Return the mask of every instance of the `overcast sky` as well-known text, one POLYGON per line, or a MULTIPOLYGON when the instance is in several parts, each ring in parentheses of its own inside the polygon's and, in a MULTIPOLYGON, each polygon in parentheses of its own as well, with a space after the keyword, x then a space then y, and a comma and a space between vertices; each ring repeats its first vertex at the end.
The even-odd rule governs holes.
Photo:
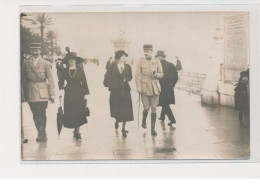
MULTIPOLYGON (((142 44, 153 44, 155 55, 157 50, 165 50, 169 61, 175 62, 174 56, 178 55, 183 63, 184 71, 202 72, 206 72, 210 54, 213 42, 213 38, 217 24, 217 13, 211 12, 206 13, 178 12, 173 13, 47 13, 53 19, 54 24, 48 28, 58 33, 60 45, 64 53, 65 46, 69 46, 71 50, 76 52, 83 57, 98 57, 101 63, 105 63, 109 57, 114 55, 114 48, 111 40, 118 36, 123 31, 125 35, 131 42, 129 49, 129 59, 137 60, 143 56, 142 44)), ((222 26, 222 13, 219 14, 221 18, 220 23, 222 26)))

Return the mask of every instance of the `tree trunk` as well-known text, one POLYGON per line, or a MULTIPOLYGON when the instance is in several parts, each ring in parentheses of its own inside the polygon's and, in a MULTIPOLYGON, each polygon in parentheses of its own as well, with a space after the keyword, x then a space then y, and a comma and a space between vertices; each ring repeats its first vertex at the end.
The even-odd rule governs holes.
POLYGON ((41 23, 40 29, 41 35, 41 44, 42 50, 41 55, 43 58, 43 54, 44 50, 43 52, 44 48, 43 49, 44 41, 44 34, 43 36, 44 32, 44 27, 41 23))

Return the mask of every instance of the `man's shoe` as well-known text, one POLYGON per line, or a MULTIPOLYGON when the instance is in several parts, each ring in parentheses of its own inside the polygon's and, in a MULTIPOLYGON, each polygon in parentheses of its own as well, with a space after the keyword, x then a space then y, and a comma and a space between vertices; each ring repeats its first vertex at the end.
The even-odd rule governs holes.
POLYGON ((176 120, 171 120, 168 124, 169 126, 173 126, 171 125, 176 124, 176 120))
POLYGON ((151 131, 151 135, 153 136, 157 136, 157 132, 153 129, 151 131))

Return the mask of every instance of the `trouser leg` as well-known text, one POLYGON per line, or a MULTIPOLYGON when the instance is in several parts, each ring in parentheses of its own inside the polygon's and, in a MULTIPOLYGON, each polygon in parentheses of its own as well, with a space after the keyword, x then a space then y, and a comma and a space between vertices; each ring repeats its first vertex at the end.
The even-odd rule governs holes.
POLYGON ((171 109, 169 105, 166 106, 166 111, 165 111, 167 115, 169 120, 171 121, 175 121, 175 119, 171 109))
POLYGON ((162 106, 160 117, 159 119, 162 121, 166 120, 165 119, 166 110, 165 112, 165 106, 162 106))
POLYGON ((38 132, 38 136, 39 135, 41 131, 41 127, 39 117, 39 112, 37 106, 37 102, 28 102, 29 105, 33 115, 33 118, 35 126, 38 132))
POLYGON ((46 122, 47 120, 46 111, 48 103, 49 102, 37 102, 38 106, 37 106, 39 113, 39 122, 42 134, 44 135, 42 136, 46 136, 46 122))

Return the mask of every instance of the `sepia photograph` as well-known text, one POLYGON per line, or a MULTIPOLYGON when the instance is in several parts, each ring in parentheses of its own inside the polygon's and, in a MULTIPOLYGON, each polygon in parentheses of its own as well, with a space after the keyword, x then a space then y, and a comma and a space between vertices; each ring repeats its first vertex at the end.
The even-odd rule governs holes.
POLYGON ((250 160, 250 44, 249 23, 250 17, 248 11, 198 11, 146 12, 80 12, 20 11, 20 49, 21 131, 21 161, 57 161, 152 160, 250 160))

